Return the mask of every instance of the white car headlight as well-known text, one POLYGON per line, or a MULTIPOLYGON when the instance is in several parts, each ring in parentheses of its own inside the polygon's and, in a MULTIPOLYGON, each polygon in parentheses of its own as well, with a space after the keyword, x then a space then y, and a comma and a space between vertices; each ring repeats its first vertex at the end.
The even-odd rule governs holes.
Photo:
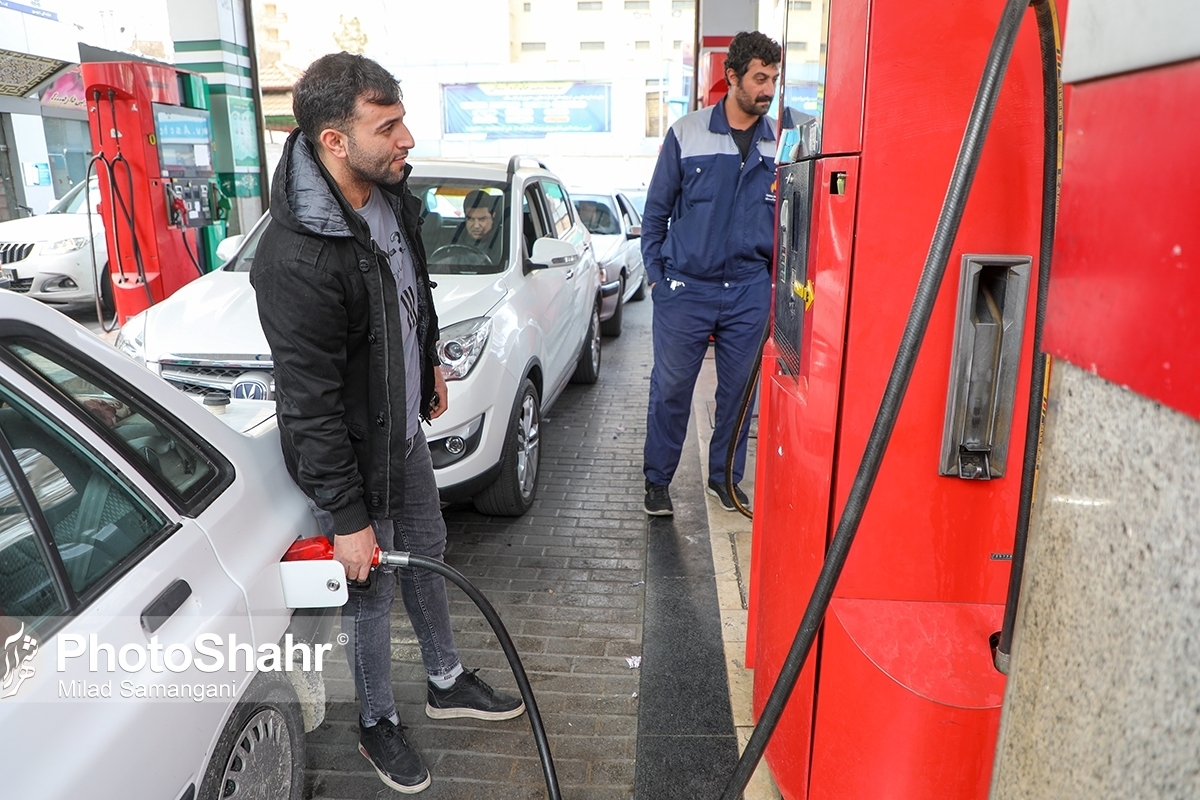
POLYGON ((466 377, 485 350, 490 331, 491 323, 490 318, 478 317, 455 324, 442 329, 437 347, 445 380, 460 380, 466 377))
POLYGON ((46 255, 56 255, 70 253, 81 249, 87 246, 90 241, 88 237, 71 237, 49 242, 40 252, 46 255))
POLYGON ((129 319, 119 332, 115 344, 115 348, 143 366, 146 366, 145 349, 146 313, 144 312, 129 319))

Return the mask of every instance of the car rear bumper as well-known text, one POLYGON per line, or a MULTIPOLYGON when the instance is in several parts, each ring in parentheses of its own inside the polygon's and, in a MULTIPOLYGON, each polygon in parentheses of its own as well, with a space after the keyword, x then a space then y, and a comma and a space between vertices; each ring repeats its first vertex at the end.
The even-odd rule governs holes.
POLYGON ((615 314, 617 307, 621 300, 620 293, 621 284, 619 279, 613 282, 601 285, 600 290, 601 301, 600 312, 600 317, 601 321, 605 321, 611 318, 615 314))

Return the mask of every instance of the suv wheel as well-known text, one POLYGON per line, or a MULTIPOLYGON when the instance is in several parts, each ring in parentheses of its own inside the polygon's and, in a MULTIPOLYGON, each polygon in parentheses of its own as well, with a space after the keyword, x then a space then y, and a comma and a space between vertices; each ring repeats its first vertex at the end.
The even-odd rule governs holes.
POLYGON ((303 794, 303 772, 305 761, 305 744, 302 715, 294 692, 289 682, 277 672, 263 672, 256 677, 235 709, 219 739, 205 774, 199 797, 223 800, 246 798, 273 800, 300 800, 303 794))
POLYGON ((599 306, 598 301, 593 308, 591 319, 577 366, 570 381, 577 384, 594 384, 598 379, 601 362, 601 352, 599 306))
POLYGON ((625 287, 625 279, 622 275, 617 295, 617 302, 615 310, 611 318, 601 324, 601 331, 602 335, 610 337, 619 337, 622 329, 622 322, 625 287))
POLYGON ((511 416, 501 458, 501 472, 496 481, 473 498, 473 505, 479 513, 492 516, 520 516, 531 507, 536 494, 540 460, 540 402, 535 385, 527 378, 523 383, 511 416))

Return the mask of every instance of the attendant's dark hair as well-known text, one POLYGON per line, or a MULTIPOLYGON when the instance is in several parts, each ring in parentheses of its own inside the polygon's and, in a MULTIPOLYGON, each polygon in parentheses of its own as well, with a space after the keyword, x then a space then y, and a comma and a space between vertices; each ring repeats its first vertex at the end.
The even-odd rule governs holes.
POLYGON ((781 48, 776 42, 761 32, 756 31, 750 32, 743 31, 736 34, 732 40, 724 64, 726 70, 733 69, 739 81, 745 76, 752 60, 757 58, 766 66, 777 64, 781 61, 781 48))
POLYGON ((396 78, 375 61, 362 56, 341 52, 320 57, 310 65, 293 88, 293 113, 298 126, 312 142, 317 143, 322 130, 329 128, 347 132, 355 117, 356 103, 361 98, 364 102, 386 106, 394 105, 402 101, 402 93, 396 78))
POLYGON ((496 208, 498 197, 477 189, 471 191, 465 196, 463 205, 464 215, 467 210, 479 208, 483 208, 495 217, 497 212, 496 208))

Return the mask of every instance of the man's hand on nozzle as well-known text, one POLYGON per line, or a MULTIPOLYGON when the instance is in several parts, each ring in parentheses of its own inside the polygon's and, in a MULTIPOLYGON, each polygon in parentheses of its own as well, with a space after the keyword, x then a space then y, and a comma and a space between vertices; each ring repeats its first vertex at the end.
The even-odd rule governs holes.
POLYGON ((354 533, 338 535, 334 537, 334 559, 344 565, 347 579, 363 582, 369 579, 372 562, 377 544, 373 527, 370 525, 354 533))

